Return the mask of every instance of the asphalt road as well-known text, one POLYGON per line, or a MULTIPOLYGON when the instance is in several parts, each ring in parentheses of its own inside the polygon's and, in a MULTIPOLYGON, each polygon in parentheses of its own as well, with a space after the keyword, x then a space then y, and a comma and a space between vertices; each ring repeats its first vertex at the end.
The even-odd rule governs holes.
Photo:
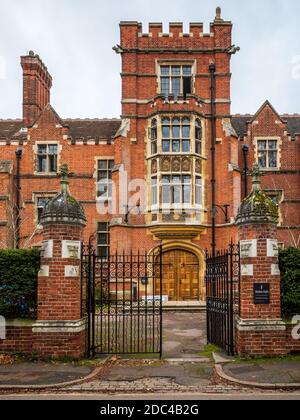
POLYGON ((167 394, 169 395, 160 394, 134 395, 136 394, 124 395, 119 394, 117 395, 87 394, 70 394, 66 395, 60 394, 28 394, 0 395, 0 400, 58 400, 79 400, 120 401, 142 401, 146 399, 148 401, 157 401, 161 400, 166 401, 176 401, 181 400, 185 401, 192 400, 200 401, 209 400, 300 400, 300 392, 292 393, 254 393, 253 393, 236 395, 238 394, 215 395, 213 394, 167 394))

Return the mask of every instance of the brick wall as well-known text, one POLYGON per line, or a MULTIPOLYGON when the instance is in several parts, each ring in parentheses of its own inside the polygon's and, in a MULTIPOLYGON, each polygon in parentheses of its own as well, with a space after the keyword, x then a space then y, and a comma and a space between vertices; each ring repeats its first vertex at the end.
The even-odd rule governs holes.
POLYGON ((247 356, 251 355, 252 357, 267 356, 286 355, 296 353, 300 353, 300 340, 293 339, 292 334, 292 326, 288 325, 285 331, 278 331, 275 333, 271 331, 255 332, 246 332, 236 331, 236 351, 241 356, 247 356))
POLYGON ((16 321, 16 325, 8 325, 6 329, 6 340, 0 340, 0 352, 11 352, 32 353, 33 351, 34 335, 32 331, 32 323, 29 323, 29 325, 24 325, 24 323, 17 323, 16 321))

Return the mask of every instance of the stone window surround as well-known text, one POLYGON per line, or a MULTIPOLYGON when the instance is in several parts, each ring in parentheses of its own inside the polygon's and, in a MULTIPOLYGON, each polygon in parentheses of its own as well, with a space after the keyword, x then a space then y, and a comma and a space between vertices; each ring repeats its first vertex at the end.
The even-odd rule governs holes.
POLYGON ((43 141, 36 141, 34 145, 33 144, 34 162, 33 161, 34 166, 33 171, 35 176, 36 175, 51 176, 56 175, 59 170, 60 164, 60 157, 62 150, 62 145, 58 142, 60 141, 49 141, 45 140, 43 141), (36 161, 38 150, 38 146, 40 145, 57 145, 58 149, 57 160, 57 172, 38 172, 36 169, 36 161))
MULTIPOLYGON (((97 193, 98 187, 98 162, 101 161, 110 161, 108 160, 114 161, 115 159, 115 157, 111 155, 109 156, 95 156, 94 172, 93 177, 95 180, 95 198, 97 201, 98 197, 97 193)), ((112 199, 108 199, 109 202, 112 199)))
POLYGON ((264 189, 264 191, 268 197, 277 195, 279 198, 278 204, 279 206, 279 215, 278 226, 281 226, 283 222, 283 218, 282 214, 280 210, 280 204, 283 203, 284 199, 284 190, 280 189, 281 190, 271 189, 264 189))
POLYGON ((157 94, 161 96, 161 82, 160 84, 161 76, 160 67, 165 65, 168 66, 186 66, 191 65, 192 67, 192 83, 191 87, 192 95, 195 91, 195 76, 197 73, 197 61, 192 59, 180 60, 168 59, 162 60, 164 59, 157 59, 155 60, 155 64, 157 79, 157 94))
POLYGON ((278 136, 271 136, 265 135, 267 136, 260 136, 254 137, 253 141, 255 153, 255 161, 258 162, 258 142, 261 141, 277 141, 277 167, 271 168, 260 168, 261 171, 266 172, 279 171, 281 168, 281 154, 282 138, 278 136))
POLYGON ((34 192, 33 194, 33 198, 32 200, 35 208, 34 219, 34 224, 38 227, 40 227, 41 226, 38 221, 38 200, 41 198, 51 199, 52 198, 58 193, 56 192, 34 192))

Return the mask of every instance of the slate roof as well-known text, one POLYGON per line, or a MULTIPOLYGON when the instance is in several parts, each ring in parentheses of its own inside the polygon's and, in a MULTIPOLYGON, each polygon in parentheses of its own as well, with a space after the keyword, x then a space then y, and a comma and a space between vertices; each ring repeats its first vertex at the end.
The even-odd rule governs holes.
POLYGON ((81 119, 68 119, 64 120, 64 124, 68 126, 70 130, 70 135, 73 139, 80 138, 105 139, 109 140, 112 139, 120 127, 121 123, 121 119, 81 119))
MULTIPOLYGON (((236 132, 238 136, 242 138, 247 135, 247 123, 252 121, 254 116, 248 114, 246 115, 232 115, 232 125, 236 132)), ((281 116, 282 120, 287 123, 288 132, 290 136, 294 139, 296 135, 300 135, 300 115, 289 115, 285 114, 281 116)))
POLYGON ((18 135, 19 132, 22 127, 22 121, 21 119, 19 120, 0 120, 0 137, 5 138, 10 138, 18 135))
MULTIPOLYGON (((120 127, 122 121, 118 119, 67 119, 65 120, 61 120, 65 126, 69 127, 70 131, 70 137, 73 139, 103 139, 108 140, 112 139, 120 127)), ((7 138, 9 139, 13 137, 26 137, 26 133, 20 133, 20 129, 22 128, 22 120, 0 120, 0 138, 7 138)))

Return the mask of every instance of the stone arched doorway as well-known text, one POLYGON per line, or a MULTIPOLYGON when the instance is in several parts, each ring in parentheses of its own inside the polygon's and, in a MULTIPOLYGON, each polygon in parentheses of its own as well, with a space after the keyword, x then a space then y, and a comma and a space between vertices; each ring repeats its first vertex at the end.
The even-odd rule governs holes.
POLYGON ((198 256, 191 251, 179 248, 163 251, 163 270, 162 283, 163 295, 168 297, 169 301, 200 301, 200 264, 198 256))

